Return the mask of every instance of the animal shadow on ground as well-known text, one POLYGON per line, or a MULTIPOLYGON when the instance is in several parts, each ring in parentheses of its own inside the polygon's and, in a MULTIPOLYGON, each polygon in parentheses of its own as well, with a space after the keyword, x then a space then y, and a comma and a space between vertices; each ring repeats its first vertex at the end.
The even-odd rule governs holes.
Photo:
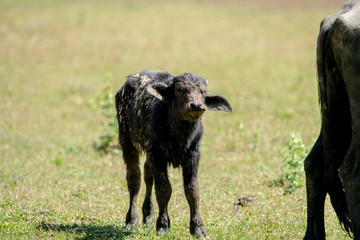
POLYGON ((118 227, 111 225, 105 225, 83 224, 57 224, 45 222, 42 222, 37 228, 41 230, 49 231, 62 232, 72 235, 79 235, 74 237, 74 239, 82 240, 91 239, 124 239, 133 233, 131 231, 125 227, 118 227))

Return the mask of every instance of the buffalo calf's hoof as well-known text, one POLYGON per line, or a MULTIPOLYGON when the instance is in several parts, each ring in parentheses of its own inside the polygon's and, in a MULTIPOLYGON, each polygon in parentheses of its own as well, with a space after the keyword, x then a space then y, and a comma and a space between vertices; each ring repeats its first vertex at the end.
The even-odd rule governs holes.
POLYGON ((154 213, 155 215, 153 203, 150 201, 145 201, 142 207, 143 219, 143 223, 146 224, 150 222, 154 219, 154 213))
POLYGON ((138 225, 139 219, 138 215, 130 214, 128 213, 126 217, 126 228, 130 230, 131 230, 137 227, 138 225))
POLYGON ((202 238, 204 237, 208 237, 208 235, 205 229, 203 224, 197 224, 193 222, 191 222, 190 225, 190 233, 196 237, 202 238))
POLYGON ((192 233, 195 237, 202 238, 208 238, 208 235, 205 229, 203 228, 205 227, 197 227, 196 229, 195 227, 194 233, 192 233))
POLYGON ((167 217, 162 218, 158 218, 156 225, 156 229, 158 234, 163 235, 166 231, 170 229, 170 220, 167 215, 167 217))

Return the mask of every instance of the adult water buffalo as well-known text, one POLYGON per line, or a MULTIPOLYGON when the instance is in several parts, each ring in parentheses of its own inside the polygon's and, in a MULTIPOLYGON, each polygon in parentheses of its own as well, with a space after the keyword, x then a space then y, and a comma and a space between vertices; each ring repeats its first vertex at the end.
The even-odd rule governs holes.
POLYGON ((322 21, 317 46, 317 65, 322 122, 320 134, 310 153, 305 160, 306 183, 307 193, 307 227, 305 239, 325 239, 324 216, 324 203, 327 192, 330 196, 332 205, 344 229, 356 239, 360 239, 360 0, 349 0, 340 11, 327 17, 322 21))

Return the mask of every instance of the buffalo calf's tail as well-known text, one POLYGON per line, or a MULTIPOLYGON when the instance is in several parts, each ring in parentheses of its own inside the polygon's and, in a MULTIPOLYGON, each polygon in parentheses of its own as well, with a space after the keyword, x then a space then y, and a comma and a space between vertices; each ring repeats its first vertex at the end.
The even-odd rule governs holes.
POLYGON ((123 93, 122 93, 124 90, 122 87, 117 93, 115 97, 116 119, 117 117, 118 127, 118 139, 121 146, 122 144, 122 135, 125 128, 124 123, 124 109, 122 97, 123 97, 123 93))

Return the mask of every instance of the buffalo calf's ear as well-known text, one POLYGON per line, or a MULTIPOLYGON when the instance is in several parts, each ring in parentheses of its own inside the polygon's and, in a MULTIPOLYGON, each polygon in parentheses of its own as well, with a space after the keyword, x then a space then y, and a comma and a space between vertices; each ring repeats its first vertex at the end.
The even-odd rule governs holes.
POLYGON ((232 112, 232 108, 227 100, 222 96, 217 94, 212 94, 210 93, 206 95, 205 100, 205 104, 209 110, 216 111, 221 111, 232 112))
POLYGON ((161 100, 163 100, 163 98, 166 98, 168 94, 168 86, 166 84, 162 83, 152 83, 154 84, 150 84, 147 88, 147 92, 152 95, 161 100))

